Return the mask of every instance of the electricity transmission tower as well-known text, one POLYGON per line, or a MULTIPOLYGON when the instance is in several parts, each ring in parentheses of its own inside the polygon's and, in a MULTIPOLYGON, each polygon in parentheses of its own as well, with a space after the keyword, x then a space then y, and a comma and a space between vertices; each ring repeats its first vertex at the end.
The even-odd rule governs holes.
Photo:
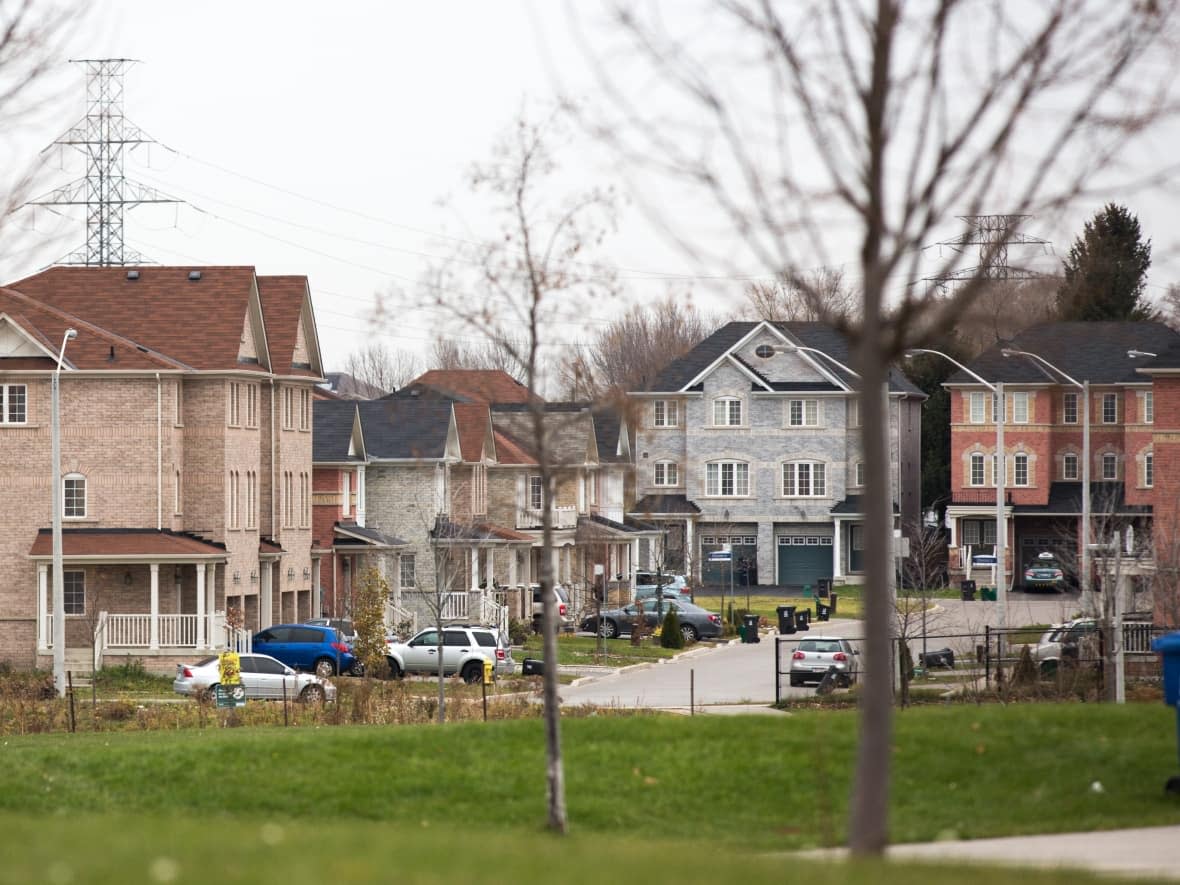
POLYGON ((87 157, 87 175, 28 203, 48 207, 84 206, 86 211, 86 245, 67 256, 60 263, 101 266, 145 263, 143 256, 125 246, 123 210, 145 203, 179 203, 146 185, 124 178, 124 147, 152 142, 151 138, 125 117, 123 109, 123 78, 126 67, 136 62, 131 59, 81 59, 73 62, 85 66, 87 78, 87 104, 85 116, 53 143, 78 149, 87 157))
POLYGON ((923 278, 927 282, 944 291, 952 284, 981 277, 996 280, 1029 280, 1041 278, 1044 274, 1024 268, 1008 265, 1008 247, 1012 245, 1049 247, 1049 241, 1021 233, 1019 229, 1031 215, 998 215, 957 216, 965 225, 965 230, 959 236, 934 244, 962 254, 966 246, 978 246, 979 262, 976 266, 923 278))

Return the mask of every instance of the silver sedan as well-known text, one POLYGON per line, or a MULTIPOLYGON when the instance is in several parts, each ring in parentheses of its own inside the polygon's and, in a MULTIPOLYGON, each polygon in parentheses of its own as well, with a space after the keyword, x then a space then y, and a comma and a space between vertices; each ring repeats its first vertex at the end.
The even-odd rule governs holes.
MULTIPOLYGON (((299 673, 272 657, 262 654, 250 653, 239 655, 240 679, 247 699, 289 699, 311 702, 335 701, 336 689, 334 684, 311 673, 299 673)), ((220 680, 219 656, 210 656, 194 664, 178 664, 176 677, 173 683, 174 691, 181 695, 203 697, 213 692, 220 680)))

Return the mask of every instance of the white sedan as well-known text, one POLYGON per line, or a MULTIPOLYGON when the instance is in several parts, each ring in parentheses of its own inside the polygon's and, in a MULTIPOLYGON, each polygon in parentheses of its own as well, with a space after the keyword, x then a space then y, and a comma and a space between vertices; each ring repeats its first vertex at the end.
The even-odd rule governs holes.
MULTIPOLYGON (((336 699, 336 686, 312 673, 299 673, 269 655, 251 653, 239 655, 241 683, 247 699, 287 699, 309 702, 320 702, 336 699)), ((181 695, 202 697, 211 693, 220 681, 219 656, 210 656, 194 664, 178 664, 176 677, 173 683, 174 691, 181 695)))

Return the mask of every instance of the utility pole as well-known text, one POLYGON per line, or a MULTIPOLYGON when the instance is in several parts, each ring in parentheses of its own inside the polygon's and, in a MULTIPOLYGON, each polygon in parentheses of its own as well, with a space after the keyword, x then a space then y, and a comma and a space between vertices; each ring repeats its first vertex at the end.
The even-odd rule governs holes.
POLYGON ((1013 267, 1008 264, 1008 246, 1039 246, 1043 249, 1049 245, 1049 241, 1017 232, 1030 216, 1009 214, 957 216, 966 226, 959 236, 933 244, 961 253, 966 246, 978 246, 979 262, 978 266, 948 272, 924 278, 925 282, 945 291, 948 286, 982 277, 994 280, 1029 280, 1042 278, 1043 274, 1025 268, 1013 267))
POLYGON ((124 173, 124 147, 150 143, 154 141, 125 117, 123 109, 123 78, 126 67, 136 62, 131 59, 83 59, 72 61, 85 66, 87 77, 86 113, 80 121, 55 141, 55 145, 73 147, 87 157, 86 175, 26 204, 50 207, 83 206, 86 212, 86 242, 84 247, 66 256, 60 263, 91 266, 111 266, 145 263, 143 256, 126 247, 124 239, 124 209, 147 203, 175 203, 180 202, 136 181, 126 179, 124 173))

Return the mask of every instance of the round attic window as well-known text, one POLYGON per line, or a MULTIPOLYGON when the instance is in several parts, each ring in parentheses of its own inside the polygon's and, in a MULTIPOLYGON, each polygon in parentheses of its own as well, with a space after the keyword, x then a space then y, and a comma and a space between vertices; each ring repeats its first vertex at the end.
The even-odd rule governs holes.
POLYGON ((755 355, 761 358, 766 359, 771 357, 774 355, 775 351, 771 345, 764 344, 758 346, 755 351, 755 355))

